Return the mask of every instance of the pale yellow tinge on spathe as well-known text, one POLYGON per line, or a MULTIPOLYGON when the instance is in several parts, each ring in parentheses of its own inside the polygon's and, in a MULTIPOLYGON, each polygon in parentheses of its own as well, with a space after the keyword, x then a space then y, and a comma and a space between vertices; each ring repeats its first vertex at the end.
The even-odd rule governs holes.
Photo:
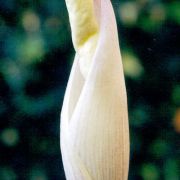
POLYGON ((75 49, 79 56, 80 61, 80 66, 81 72, 84 78, 88 77, 87 76, 91 61, 93 55, 97 44, 98 36, 99 32, 99 28, 96 16, 94 9, 94 1, 92 0, 66 0, 66 4, 68 9, 70 22, 72 31, 72 38, 75 49))
POLYGON ((74 45, 76 49, 76 50, 85 44, 89 38, 97 34, 99 30, 99 29, 96 16, 94 10, 94 4, 93 0, 66 0, 66 4, 68 9, 71 27, 72 29, 72 37, 74 45))

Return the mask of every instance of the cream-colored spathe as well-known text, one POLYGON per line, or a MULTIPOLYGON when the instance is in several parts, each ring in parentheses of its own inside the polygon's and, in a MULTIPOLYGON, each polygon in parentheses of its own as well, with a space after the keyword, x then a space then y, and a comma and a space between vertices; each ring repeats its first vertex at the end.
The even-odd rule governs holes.
POLYGON ((72 32, 73 42, 76 52, 76 54, 65 95, 61 116, 61 148, 64 167, 67 180, 127 180, 129 160, 129 135, 126 92, 120 52, 115 18, 110 0, 66 0, 69 14, 72 32))

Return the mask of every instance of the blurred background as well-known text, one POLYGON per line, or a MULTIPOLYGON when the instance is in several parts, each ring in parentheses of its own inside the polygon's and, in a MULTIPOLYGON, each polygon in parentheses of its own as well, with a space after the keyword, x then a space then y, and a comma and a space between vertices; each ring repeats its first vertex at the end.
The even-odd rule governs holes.
MULTIPOLYGON (((68 16, 64 0, 0 0, 0 180, 54 180, 65 179, 60 152, 59 143, 59 126, 60 120, 59 116, 62 104, 64 94, 74 55, 74 50, 72 44, 68 16)), ((180 55, 180 1, 176 0, 116 0, 112 1, 116 15, 119 33, 128 96, 131 146, 131 156, 129 180, 180 180, 180 174, 180 55)))

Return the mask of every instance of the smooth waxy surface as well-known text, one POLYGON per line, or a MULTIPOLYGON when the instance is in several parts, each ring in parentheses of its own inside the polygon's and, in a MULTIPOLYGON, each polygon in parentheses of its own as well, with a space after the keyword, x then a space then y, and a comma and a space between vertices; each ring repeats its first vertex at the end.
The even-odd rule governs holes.
POLYGON ((73 41, 76 53, 64 100, 61 116, 61 146, 63 162, 67 180, 70 180, 125 180, 127 179, 129 159, 129 137, 126 92, 119 45, 115 18, 111 4, 109 0, 96 0, 80 1, 66 0, 70 19, 73 41))

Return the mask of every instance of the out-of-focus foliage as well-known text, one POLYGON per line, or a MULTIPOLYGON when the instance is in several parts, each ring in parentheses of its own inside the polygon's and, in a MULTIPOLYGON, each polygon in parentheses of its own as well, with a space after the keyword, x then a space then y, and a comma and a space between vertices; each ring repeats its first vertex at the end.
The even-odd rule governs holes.
MULTIPOLYGON (((64 175, 59 147, 59 116, 65 89, 74 55, 74 51, 72 46, 69 22, 64 0, 0 0, 0 180, 18 180, 22 179, 37 180, 39 179, 44 180, 64 179, 64 175)), ((160 179, 171 180, 180 180, 180 174, 180 56, 180 11, 180 2, 177 0, 136 0, 132 1, 122 0, 113 0, 113 4, 116 14, 123 60, 128 95, 131 144, 131 156, 129 180, 156 180, 160 179)))

